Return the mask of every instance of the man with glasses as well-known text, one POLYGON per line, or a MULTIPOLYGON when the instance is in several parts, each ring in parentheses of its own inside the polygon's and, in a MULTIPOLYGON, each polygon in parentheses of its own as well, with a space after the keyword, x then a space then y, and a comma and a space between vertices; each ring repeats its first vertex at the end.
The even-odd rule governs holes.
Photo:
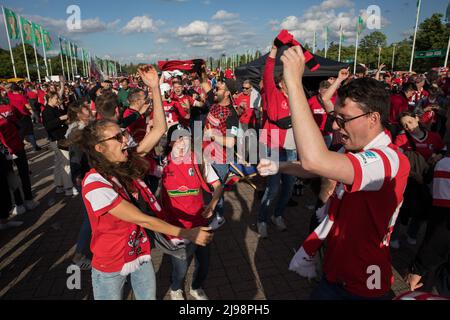
POLYGON ((335 300, 388 299, 392 297, 391 288, 393 281, 389 242, 402 202, 410 170, 409 161, 392 143, 384 128, 389 115, 389 96, 382 83, 370 78, 355 79, 339 90, 337 103, 335 107, 333 129, 340 132, 344 148, 339 152, 333 152, 328 150, 308 106, 301 80, 305 70, 305 58, 300 47, 294 47, 285 51, 282 60, 284 67, 284 77, 289 93, 294 135, 300 162, 277 164, 263 159, 258 169, 263 176, 280 172, 294 174, 301 177, 318 176, 337 181, 338 185, 323 212, 323 222, 305 242, 292 261, 291 269, 303 275, 311 276, 314 272, 317 253, 326 239, 327 247, 325 253, 322 280, 310 297, 316 300, 335 300))

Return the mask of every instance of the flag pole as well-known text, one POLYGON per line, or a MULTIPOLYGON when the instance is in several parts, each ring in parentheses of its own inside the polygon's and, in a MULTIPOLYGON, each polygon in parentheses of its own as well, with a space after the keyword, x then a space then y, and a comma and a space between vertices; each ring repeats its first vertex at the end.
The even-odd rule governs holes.
POLYGON ((340 33, 340 37, 339 48, 338 61, 341 62, 341 57, 342 41, 342 37, 343 33, 342 26, 341 24, 340 33))
POLYGON ((377 65, 378 69, 381 64, 381 56, 382 48, 383 47, 379 46, 379 50, 378 61, 378 67, 377 65))
POLYGON ((449 39, 447 51, 445 61, 444 68, 446 68, 448 63, 449 56, 450 50, 450 36, 449 39))
POLYGON ((325 58, 327 58, 328 48, 328 27, 326 27, 325 30, 325 48, 324 46, 325 50, 325 58))
POLYGON ((313 46, 313 54, 317 53, 316 52, 316 46, 317 48, 316 39, 316 31, 314 31, 313 46))
POLYGON ((72 81, 75 81, 75 72, 73 60, 72 49, 72 44, 73 43, 69 42, 69 53, 71 69, 72 77, 72 81))
MULTIPOLYGON (((70 80, 71 73, 70 72, 68 59, 67 46, 67 40, 66 42, 66 52, 65 57, 67 70, 68 78, 67 78, 70 82, 71 78, 70 80)), ((73 77, 73 74, 72 75, 73 77)))
POLYGON ((47 58, 45 44, 44 36, 42 26, 41 29, 41 34, 42 44, 44 59, 44 61, 46 69, 46 74, 48 78, 49 76, 49 70, 47 60, 47 58))
POLYGON ((33 44, 34 50, 34 51, 36 62, 38 76, 39 82, 41 82, 41 78, 40 69, 37 53, 36 46, 36 41, 34 41, 34 46, 33 44))
POLYGON ((11 44, 10 36, 7 24, 5 12, 4 8, 2 5, 2 10, 4 18, 5 26, 7 35, 7 39, 10 52, 11 60, 13 69, 14 77, 17 78, 16 68, 13 54, 11 44))
POLYGON ((21 16, 18 16, 20 21, 19 25, 20 29, 21 38, 23 46, 24 55, 26 67, 27 75, 29 81, 31 81, 30 73, 29 70, 28 61, 27 57, 25 44, 23 34, 22 24, 22 20, 21 16))
POLYGON ((60 37, 58 37, 60 45, 60 50, 61 62, 63 77, 66 78, 64 66, 63 52, 62 47, 62 42, 60 37))
POLYGON ((412 51, 411 55, 410 68, 409 72, 411 72, 413 71, 413 67, 415 51, 415 47, 417 35, 419 21, 421 8, 421 0, 418 0, 418 6, 417 13, 415 30, 413 42, 412 51))
POLYGON ((396 44, 393 44, 393 49, 392 64, 392 70, 394 73, 395 61, 395 56, 396 44))
POLYGON ((354 74, 356 74, 357 66, 357 58, 358 52, 359 36, 359 30, 357 30, 356 37, 355 51, 354 68, 354 74))

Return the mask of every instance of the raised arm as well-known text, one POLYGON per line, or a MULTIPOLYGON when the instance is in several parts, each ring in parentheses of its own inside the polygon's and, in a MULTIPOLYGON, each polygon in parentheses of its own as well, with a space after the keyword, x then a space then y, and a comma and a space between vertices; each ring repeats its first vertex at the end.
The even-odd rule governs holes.
POLYGON ((332 99, 335 94, 342 84, 344 82, 347 80, 350 74, 349 72, 349 68, 344 69, 340 70, 338 77, 330 87, 324 94, 322 97, 327 113, 334 111, 334 104, 332 103, 332 99))
POLYGON ((295 46, 285 51, 282 57, 282 61, 284 66, 284 78, 288 89, 294 135, 295 140, 300 161, 304 170, 312 174, 331 179, 349 185, 353 185, 355 177, 353 167, 351 161, 344 155, 329 151, 324 141, 321 133, 313 117, 305 95, 303 85, 301 80, 303 76, 305 68, 305 58, 300 46, 295 46))
POLYGON ((154 125, 152 129, 141 142, 136 151, 140 154, 146 154, 150 152, 159 142, 162 137, 167 131, 167 125, 165 116, 163 106, 160 90, 159 82, 159 78, 157 73, 153 66, 144 66, 140 67, 138 71, 145 85, 149 87, 152 92, 153 102, 153 115, 154 113, 153 123, 154 125))

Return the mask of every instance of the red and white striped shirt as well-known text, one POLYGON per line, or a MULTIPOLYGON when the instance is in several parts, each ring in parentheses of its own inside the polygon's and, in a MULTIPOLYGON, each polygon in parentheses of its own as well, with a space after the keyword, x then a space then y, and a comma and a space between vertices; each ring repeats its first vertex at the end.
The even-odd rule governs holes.
POLYGON ((328 215, 335 219, 327 238, 328 244, 323 269, 328 281, 340 284, 350 293, 364 297, 380 297, 388 293, 393 282, 389 244, 391 235, 401 207, 410 169, 409 161, 392 143, 391 139, 383 132, 359 153, 346 153, 352 164, 355 175, 354 184, 350 186, 339 185, 336 190, 328 205, 328 215), (368 286, 374 270, 378 270, 379 281, 368 286))
POLYGON ((439 207, 445 207, 450 208, 450 156, 447 157, 438 162, 435 168, 433 184, 433 205, 439 207))

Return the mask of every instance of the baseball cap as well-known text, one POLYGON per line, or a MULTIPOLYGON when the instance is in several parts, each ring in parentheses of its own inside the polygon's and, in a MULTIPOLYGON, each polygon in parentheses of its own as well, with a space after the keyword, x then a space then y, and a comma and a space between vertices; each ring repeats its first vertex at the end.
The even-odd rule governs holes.
POLYGON ((168 143, 174 142, 180 138, 181 137, 191 137, 191 131, 189 127, 183 124, 176 124, 178 125, 173 125, 169 130, 167 135, 167 139, 168 143))

